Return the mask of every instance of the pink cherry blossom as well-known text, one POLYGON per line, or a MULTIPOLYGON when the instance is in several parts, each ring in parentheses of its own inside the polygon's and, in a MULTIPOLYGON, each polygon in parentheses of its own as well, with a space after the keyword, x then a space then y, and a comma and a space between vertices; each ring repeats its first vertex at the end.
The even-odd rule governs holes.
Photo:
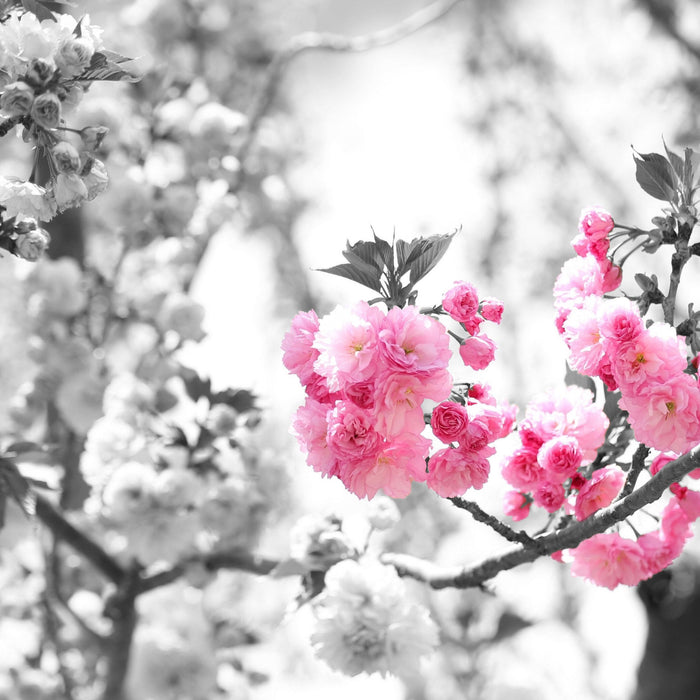
MULTIPOLYGON (((377 386, 377 402, 375 406, 376 429, 388 438, 393 438, 404 432, 419 434, 425 426, 424 414, 421 406, 424 398, 425 385, 420 377, 399 373, 392 373, 384 376, 382 380, 377 386)), ((449 395, 449 386, 446 391, 449 395)))
POLYGON ((507 482, 516 488, 528 491, 532 490, 538 483, 546 478, 546 473, 537 462, 537 451, 524 447, 520 447, 513 451, 510 455, 505 458, 502 468, 502 476, 507 482))
POLYGON ((480 334, 466 338, 460 346, 459 351, 460 356, 464 364, 476 370, 481 370, 487 367, 494 359, 496 347, 495 343, 486 334, 480 334))
POLYGON ((597 584, 612 590, 620 584, 632 586, 647 577, 645 561, 645 552, 638 543, 622 537, 616 533, 602 533, 593 536, 580 544, 574 549, 570 550, 573 560, 571 570, 574 575, 583 577, 597 584))
POLYGON ((443 297, 442 304, 443 309, 455 320, 461 323, 467 322, 474 317, 477 312, 479 305, 478 293, 474 286, 467 282, 462 281, 460 282, 455 282, 453 287, 447 291, 443 297))
POLYGON ((572 309, 582 306, 585 298, 592 295, 599 296, 604 295, 605 279, 599 261, 589 254, 584 257, 571 258, 565 262, 560 273, 555 282, 554 287, 555 309, 569 313, 572 309))
POLYGON ((571 436, 557 436, 545 442, 540 448, 537 454, 537 462, 547 473, 549 479, 562 481, 571 477, 582 463, 583 455, 577 439, 571 436))
POLYGON ((319 329, 315 337, 314 346, 320 353, 314 364, 315 371, 326 378, 330 391, 339 391, 349 384, 369 380, 377 372, 379 355, 378 332, 384 316, 380 309, 370 306, 365 302, 359 302, 349 309, 339 306, 320 320, 319 329))
POLYGON ((648 382, 637 386, 635 395, 623 395, 619 402, 620 407, 629 412, 629 421, 638 440, 649 446, 662 451, 673 451, 679 453, 684 453, 700 441, 700 391, 696 379, 686 374, 668 377, 664 383, 648 382))
POLYGON ((375 383, 372 381, 365 381, 347 385, 343 393, 343 397, 351 401, 361 408, 373 410, 375 402, 375 383))
POLYGON ((563 337, 570 351, 569 360, 571 367, 580 373, 589 376, 598 376, 602 365, 606 360, 599 319, 599 308, 606 304, 598 297, 591 296, 586 298, 580 308, 572 309, 563 325, 563 337))
POLYGON ((319 320, 314 310, 308 312, 299 312, 292 321, 291 327, 282 340, 283 364, 290 372, 298 376, 302 384, 307 385, 314 373, 313 365, 320 352, 313 347, 315 335, 319 327, 319 320))
POLYGON ((303 405, 298 408, 295 417, 292 428, 292 432, 295 436, 302 450, 307 453, 307 463, 317 471, 328 477, 336 475, 338 470, 338 460, 329 447, 327 441, 328 424, 326 418, 328 411, 328 406, 308 397, 303 405))
POLYGON ((444 401, 434 408, 431 417, 431 427, 434 435, 444 443, 460 442, 465 436, 469 419, 467 409, 462 405, 453 401, 444 401))
POLYGON ((597 240, 606 238, 613 229, 615 224, 611 215, 606 210, 599 207, 592 207, 582 210, 580 215, 578 227, 579 232, 586 236, 589 240, 597 240))
POLYGON ((381 351, 381 355, 387 367, 394 371, 399 371, 412 374, 431 373, 446 369, 450 359, 449 339, 445 327, 435 319, 420 313, 414 305, 404 308, 394 307, 388 313, 379 334, 381 351))
POLYGON ((493 448, 486 448, 478 452, 459 448, 445 448, 434 454, 429 460, 428 469, 427 486, 443 497, 450 497, 461 496, 468 488, 481 489, 488 479, 490 467, 487 457, 494 453, 493 448))
POLYGON ((616 466, 609 466, 595 471, 591 477, 580 489, 577 496, 574 508, 575 517, 579 520, 583 520, 598 510, 611 504, 621 490, 625 479, 624 472, 616 466))
POLYGON ((504 309, 504 306, 502 302, 492 297, 486 297, 481 301, 480 312, 483 318, 488 321, 498 324, 501 322, 504 309))
POLYGON ((619 297, 615 299, 607 299, 598 306, 598 318, 601 335, 607 340, 617 344, 633 341, 645 328, 637 305, 626 297, 619 297))
POLYGON ((511 490, 505 493, 503 506, 505 514, 509 517, 516 521, 522 520, 529 515, 531 500, 524 494, 518 491, 511 490))
POLYGON ((543 508, 550 513, 556 512, 564 503, 566 496, 564 489, 561 483, 557 483, 546 480, 540 482, 536 487, 533 493, 534 503, 543 508))
POLYGON ((350 459, 356 460, 376 455, 382 444, 382 438, 374 427, 374 417, 371 412, 361 408, 349 401, 336 401, 334 407, 328 412, 326 420, 328 424, 327 437, 327 442, 332 452, 339 460, 350 459))
POLYGON ((670 488, 675 497, 675 501, 678 505, 685 515, 689 522, 693 522, 700 517, 700 493, 679 484, 673 484, 670 488))
POLYGON ((410 494, 412 481, 425 481, 427 476, 425 472, 425 461, 431 442, 422 436, 407 434, 396 440, 385 443, 377 453, 364 459, 352 460, 342 463, 339 476, 348 490, 352 492, 360 498, 372 499, 381 488, 386 495, 396 498, 404 498, 410 494))

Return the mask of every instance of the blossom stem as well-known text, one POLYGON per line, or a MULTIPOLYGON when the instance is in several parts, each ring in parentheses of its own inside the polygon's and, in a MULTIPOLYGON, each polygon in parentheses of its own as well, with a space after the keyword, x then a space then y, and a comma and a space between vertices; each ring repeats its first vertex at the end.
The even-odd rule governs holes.
POLYGON ((538 548, 522 545, 468 566, 445 567, 408 555, 389 553, 382 557, 383 562, 393 565, 401 576, 408 576, 424 582, 436 589, 477 587, 501 572, 535 560, 544 554, 551 554, 567 548, 573 548, 592 536, 603 532, 613 525, 624 520, 633 513, 658 499, 670 485, 700 466, 700 444, 689 452, 668 464, 647 482, 624 498, 580 521, 575 522, 560 530, 537 538, 538 548))
POLYGON ((645 444, 639 444, 635 453, 632 459, 632 463, 622 490, 618 499, 618 500, 623 498, 630 494, 634 489, 638 478, 645 465, 645 460, 651 450, 645 444))

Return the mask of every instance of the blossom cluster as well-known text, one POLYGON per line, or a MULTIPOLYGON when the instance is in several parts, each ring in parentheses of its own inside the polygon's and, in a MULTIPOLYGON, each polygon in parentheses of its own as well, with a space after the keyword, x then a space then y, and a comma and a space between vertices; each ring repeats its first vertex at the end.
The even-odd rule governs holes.
POLYGON ((598 209, 584 211, 579 225, 580 233, 573 243, 579 257, 566 262, 554 286, 555 304, 558 312, 557 325, 568 347, 571 366, 581 374, 601 378, 610 390, 620 389, 620 408, 628 412, 629 420, 638 441, 661 451, 685 452, 700 441, 700 390, 696 375, 687 374, 688 362, 685 342, 670 324, 658 321, 645 326, 637 304, 625 297, 608 298, 603 295, 619 286, 621 273, 605 256, 614 222, 608 213, 598 209))
POLYGON ((528 404, 525 417, 518 426, 519 446, 504 458, 502 473, 505 480, 517 490, 507 492, 505 499, 505 513, 516 520, 521 520, 529 514, 532 503, 550 513, 563 509, 565 513, 574 513, 577 519, 582 520, 600 508, 610 504, 621 488, 624 477, 623 472, 617 467, 600 468, 587 478, 585 467, 592 462, 604 440, 609 421, 603 411, 593 403, 592 392, 577 386, 568 386, 560 390, 538 397, 528 404))
POLYGON ((50 220, 59 212, 93 199, 107 188, 108 178, 105 164, 94 156, 108 129, 90 125, 78 131, 66 126, 65 117, 80 101, 90 81, 127 74, 123 72, 89 72, 97 58, 96 68, 109 63, 103 54, 102 29, 90 23, 88 15, 78 21, 70 15, 62 14, 41 21, 31 12, 10 11, 0 24, 0 44, 3 48, 0 64, 2 79, 0 86, 0 114, 3 118, 2 133, 6 133, 17 124, 23 128, 25 140, 33 142, 37 149, 36 158, 44 156, 49 172, 48 182, 39 184, 32 178, 28 181, 10 177, 0 177, 0 204, 3 222, 0 237, 2 247, 27 260, 37 260, 49 244, 49 236, 37 223, 50 220))
POLYGON ((347 559, 332 566, 326 574, 324 591, 314 602, 315 624, 311 639, 317 655, 331 667, 352 677, 364 672, 385 674, 391 673, 404 678, 413 678, 419 671, 421 658, 434 650, 438 643, 438 630, 424 606, 409 600, 405 586, 394 568, 369 559, 359 561, 347 559))
MULTIPOLYGON (((508 433, 513 423, 512 409, 498 406, 486 387, 477 384, 466 397, 454 394, 448 364, 452 356, 447 328, 434 317, 420 313, 415 306, 393 307, 386 313, 362 301, 350 308, 338 307, 320 320, 314 311, 298 313, 282 343, 285 367, 298 376, 306 390, 307 398, 296 414, 293 429, 310 465, 326 477, 338 477, 348 489, 360 497, 373 498, 380 488, 390 497, 407 497, 413 481, 424 482, 440 495, 460 496, 467 488, 481 488, 489 475, 488 457, 494 452, 488 444, 508 433), (427 418, 422 404, 427 400, 439 402, 430 419, 435 437, 451 445, 431 456, 425 469, 432 440, 423 435, 427 418)), ((448 299, 459 297, 459 289, 448 299)))

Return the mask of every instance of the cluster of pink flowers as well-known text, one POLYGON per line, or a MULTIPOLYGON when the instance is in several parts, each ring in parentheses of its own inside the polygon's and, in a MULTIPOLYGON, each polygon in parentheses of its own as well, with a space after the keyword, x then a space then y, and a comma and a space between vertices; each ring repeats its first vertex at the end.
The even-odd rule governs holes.
POLYGON ((671 488, 673 495, 662 513, 658 529, 641 535, 635 540, 624 537, 616 532, 596 534, 568 552, 572 559, 572 573, 590 580, 598 585, 613 589, 619 584, 634 585, 668 567, 679 555, 692 533, 690 525, 700 516, 700 493, 675 483, 671 488))
POLYGON ((584 467, 592 462, 604 440, 609 422, 603 411, 592 403, 593 396, 590 391, 576 386, 569 386, 559 391, 538 397, 527 406, 525 418, 519 426, 520 445, 504 459, 502 470, 503 478, 516 489, 505 494, 505 513, 515 520, 521 520, 528 516, 532 502, 552 514, 562 508, 566 514, 572 513, 581 521, 600 508, 609 505, 619 492, 624 480, 624 473, 617 467, 608 467, 594 471, 588 479, 584 475, 584 467))
MULTIPOLYGON (((307 393, 305 403, 298 409, 293 427, 299 443, 307 455, 307 463, 326 477, 338 477, 356 496, 372 498, 380 488, 391 497, 407 497, 413 481, 425 482, 440 495, 461 495, 468 487, 481 488, 488 475, 489 443, 507 433, 513 427, 513 409, 498 407, 486 388, 475 387, 464 404, 448 401, 454 384, 447 368, 451 357, 448 332, 443 324, 412 306, 391 308, 387 313, 362 301, 349 308, 338 307, 320 320, 314 311, 297 313, 282 343, 284 367, 298 376, 307 393), (443 449, 430 459, 428 474, 426 464, 432 441, 422 434, 427 424, 422 405, 426 399, 440 403, 432 420, 436 437, 459 445, 443 449)), ((477 298, 474 314, 480 309, 477 298)))
POLYGON ((503 312, 503 304, 495 298, 488 297, 480 301, 477 291, 473 285, 467 282, 460 281, 454 283, 453 287, 444 295, 442 302, 442 308, 454 320, 460 323, 462 327, 470 335, 461 342, 459 350, 460 356, 464 364, 476 370, 484 369, 494 360, 496 345, 488 335, 480 331, 480 327, 483 321, 500 323, 503 312))
POLYGON ((581 374, 601 378, 611 390, 619 389, 621 394, 620 407, 629 413, 629 420, 637 439, 648 446, 664 451, 685 452, 700 441, 700 390, 697 379, 685 372, 688 366, 685 342, 668 323, 655 322, 647 329, 636 304, 624 297, 604 298, 604 294, 616 288, 620 281, 619 271, 605 256, 609 242, 607 237, 614 225, 611 216, 599 209, 584 211, 579 226, 580 234, 573 242, 579 257, 566 262, 554 287, 557 312, 557 326, 569 349, 571 366, 581 374))

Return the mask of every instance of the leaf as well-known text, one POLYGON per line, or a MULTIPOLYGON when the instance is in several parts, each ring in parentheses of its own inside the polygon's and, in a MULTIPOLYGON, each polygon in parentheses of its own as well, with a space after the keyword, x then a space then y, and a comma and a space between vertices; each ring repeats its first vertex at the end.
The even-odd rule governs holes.
POLYGON ((398 266, 397 271, 398 276, 401 277, 404 273, 408 271, 408 264, 409 258, 413 255, 416 248, 419 244, 421 239, 415 239, 409 243, 405 241, 401 240, 396 241, 395 247, 397 255, 398 266))
POLYGON ((128 57, 122 55, 116 52, 104 49, 101 49, 100 53, 106 57, 108 62, 117 64, 132 61, 136 59, 128 57))
POLYGON ((505 610, 499 619, 496 631, 492 641, 500 641, 506 639, 527 628, 532 626, 532 622, 527 620, 516 613, 505 610))
POLYGON ((45 448, 41 445, 31 441, 16 441, 7 446, 4 451, 5 451, 6 456, 16 457, 28 453, 36 453, 34 452, 45 453, 45 448))
POLYGON ((432 270, 443 256, 447 250, 454 236, 458 230, 450 234, 436 235, 424 240, 425 244, 412 261, 413 253, 406 262, 410 265, 410 281, 411 285, 415 284, 432 270))
POLYGON ((120 67, 119 63, 111 61, 108 59, 104 52, 96 52, 93 56, 90 64, 78 79, 83 80, 95 81, 99 80, 118 81, 137 82, 140 78, 120 67))
POLYGON ((674 152, 669 150, 663 138, 664 148, 670 164, 676 176, 675 183, 683 182, 684 161, 674 152))
POLYGON ((212 404, 219 403, 228 405, 235 409, 238 413, 246 413, 257 409, 257 396, 252 392, 246 389, 236 389, 230 388, 212 395, 210 400, 212 404))
POLYGON ((40 21, 47 20, 55 21, 55 17, 49 8, 37 0, 22 0, 22 5, 25 10, 34 14, 40 21))
POLYGON ((324 272, 346 278, 381 293, 381 286, 379 277, 364 270, 359 269, 354 265, 350 263, 335 266, 331 268, 319 269, 318 271, 324 272))
POLYGON ((644 292, 653 291, 658 287, 654 280, 642 273, 636 273, 634 276, 635 281, 644 292))
POLYGON ((195 403, 201 398, 205 396, 208 400, 211 395, 211 380, 202 378, 196 371, 181 364, 179 372, 185 386, 187 393, 195 403))
POLYGON ((28 482, 20 473, 16 465, 11 461, 5 458, 0 457, 0 489, 4 494, 13 498, 18 504, 26 516, 32 518, 36 513, 36 497, 28 482))
POLYGON ((636 178, 639 184, 646 193, 655 198, 672 203, 678 203, 678 193, 676 189, 677 177, 670 163, 664 156, 655 153, 645 154, 637 153, 634 157, 636 164, 636 178))
POLYGON ((391 274, 394 270, 394 252, 390 244, 377 236, 373 231, 374 240, 376 247, 378 253, 384 266, 388 269, 391 274))
POLYGON ((593 396, 593 400, 595 400, 597 392, 595 382, 591 377, 583 375, 571 368, 567 361, 566 365, 565 382, 566 386, 579 386, 592 392, 593 396))
POLYGON ((353 245, 347 244, 347 249, 343 252, 343 256, 351 263, 356 264, 361 267, 365 265, 378 270, 381 274, 383 267, 383 260, 375 243, 371 241, 360 241, 353 245))

